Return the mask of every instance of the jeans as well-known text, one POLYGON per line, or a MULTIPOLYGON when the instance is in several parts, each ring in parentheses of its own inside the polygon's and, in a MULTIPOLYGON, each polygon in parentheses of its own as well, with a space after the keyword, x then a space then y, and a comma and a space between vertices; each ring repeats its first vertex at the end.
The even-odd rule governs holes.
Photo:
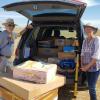
POLYGON ((87 80, 86 73, 87 72, 82 72, 81 71, 82 75, 81 78, 82 76, 81 83, 82 84, 84 85, 86 80, 87 80))
POLYGON ((87 78, 89 91, 90 96, 90 100, 97 100, 96 91, 96 84, 100 73, 100 69, 99 71, 93 72, 87 72, 87 78))

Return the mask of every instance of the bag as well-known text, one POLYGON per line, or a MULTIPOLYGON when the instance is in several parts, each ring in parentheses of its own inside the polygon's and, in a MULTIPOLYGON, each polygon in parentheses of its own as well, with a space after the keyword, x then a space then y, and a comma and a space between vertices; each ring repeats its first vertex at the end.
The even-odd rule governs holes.
POLYGON ((75 61, 72 59, 63 59, 65 60, 61 60, 59 63, 60 68, 65 69, 74 69, 76 64, 75 65, 75 61))

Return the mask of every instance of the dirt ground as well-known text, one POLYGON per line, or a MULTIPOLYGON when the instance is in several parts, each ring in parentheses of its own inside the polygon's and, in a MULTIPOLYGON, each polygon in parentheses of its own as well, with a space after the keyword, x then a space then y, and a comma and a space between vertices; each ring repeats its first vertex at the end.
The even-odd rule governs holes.
MULTIPOLYGON (((75 99, 73 96, 73 88, 70 84, 69 86, 67 85, 66 87, 66 85, 62 87, 59 89, 59 99, 57 100, 90 100, 88 90, 88 88, 83 87, 85 88, 78 88, 77 96, 75 99), (70 86, 70 88, 68 87, 70 86)), ((97 94, 97 98, 99 98, 96 100, 100 100, 100 78, 99 78, 96 89, 97 94)))

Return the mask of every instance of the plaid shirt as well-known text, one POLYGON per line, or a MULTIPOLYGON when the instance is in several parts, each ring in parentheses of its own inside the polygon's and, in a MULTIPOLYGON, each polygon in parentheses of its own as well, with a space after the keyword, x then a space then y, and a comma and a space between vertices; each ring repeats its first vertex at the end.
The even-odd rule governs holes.
POLYGON ((96 65, 95 65, 89 69, 89 73, 90 72, 98 71, 100 68, 100 37, 96 37, 98 36, 94 37, 89 43, 87 39, 86 38, 83 42, 81 53, 81 55, 83 59, 82 60, 82 66, 90 63, 92 59, 92 58, 96 59, 96 65))

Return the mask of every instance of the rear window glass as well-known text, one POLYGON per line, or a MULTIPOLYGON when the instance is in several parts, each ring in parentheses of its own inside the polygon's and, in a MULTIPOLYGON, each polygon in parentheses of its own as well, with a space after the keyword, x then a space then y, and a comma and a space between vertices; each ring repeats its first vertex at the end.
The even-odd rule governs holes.
POLYGON ((75 30, 71 31, 67 30, 55 30, 57 31, 53 30, 52 32, 52 36, 56 36, 55 37, 59 35, 60 37, 71 38, 75 38, 76 36, 76 31, 75 30))
POLYGON ((76 31, 75 30, 72 32, 67 31, 69 30, 60 30, 60 36, 64 36, 65 38, 69 38, 74 37, 72 38, 76 37, 76 31))
POLYGON ((62 38, 62 39, 67 38, 76 38, 77 37, 77 33, 76 30, 71 28, 72 29, 64 28, 58 28, 52 27, 54 28, 51 27, 49 28, 41 28, 42 32, 41 30, 38 34, 38 40, 43 39, 50 38, 48 37, 62 38))

